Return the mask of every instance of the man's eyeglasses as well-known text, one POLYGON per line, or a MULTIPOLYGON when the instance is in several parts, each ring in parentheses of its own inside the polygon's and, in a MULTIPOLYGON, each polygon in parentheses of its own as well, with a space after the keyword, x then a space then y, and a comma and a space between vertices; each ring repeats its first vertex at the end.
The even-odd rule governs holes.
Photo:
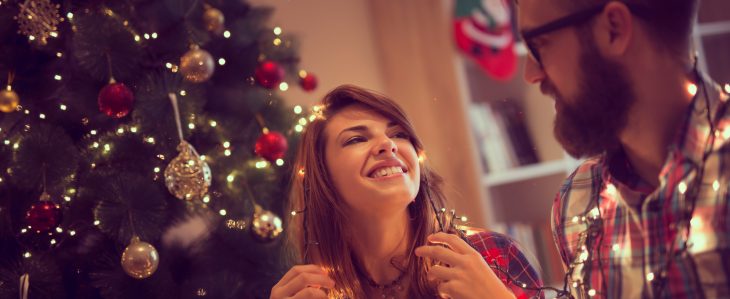
MULTIPOLYGON (((605 7, 609 2, 598 6, 574 13, 550 22, 546 24, 530 30, 522 32, 522 37, 530 53, 541 68, 542 66, 542 61, 538 50, 534 43, 531 40, 536 37, 545 34, 571 26, 576 26, 588 21, 603 11, 605 7)), ((624 3, 634 15, 644 18, 648 18, 649 14, 649 10, 647 7, 630 3, 624 3)))

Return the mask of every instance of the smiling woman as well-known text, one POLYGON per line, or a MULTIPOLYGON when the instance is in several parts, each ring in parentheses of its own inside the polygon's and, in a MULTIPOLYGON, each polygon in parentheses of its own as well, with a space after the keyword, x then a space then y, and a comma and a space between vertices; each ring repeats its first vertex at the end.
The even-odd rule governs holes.
POLYGON ((435 213, 447 205, 440 187, 442 180, 422 159, 423 146, 402 109, 390 99, 362 88, 347 85, 338 87, 325 96, 317 119, 308 126, 299 147, 291 195, 292 210, 298 211, 290 220, 289 239, 294 265, 272 289, 271 298, 520 298, 543 297, 540 293, 526 290, 541 288, 542 283, 514 242, 507 237, 489 232, 478 233, 467 238, 454 228, 450 220, 435 213))

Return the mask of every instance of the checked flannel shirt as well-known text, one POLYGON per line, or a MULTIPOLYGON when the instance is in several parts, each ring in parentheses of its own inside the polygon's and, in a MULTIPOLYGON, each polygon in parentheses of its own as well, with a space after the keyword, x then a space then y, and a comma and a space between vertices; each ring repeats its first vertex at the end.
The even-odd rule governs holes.
POLYGON ((587 160, 566 180, 553 204, 552 219, 553 233, 565 266, 573 269, 568 279, 572 294, 579 298, 730 298, 730 109, 726 108, 729 96, 707 78, 696 83, 695 95, 685 114, 682 124, 659 176, 660 184, 656 189, 641 181, 631 168, 625 156, 620 152, 587 160))
POLYGON ((543 298, 543 293, 532 290, 544 286, 536 271, 530 264, 514 240, 504 235, 493 232, 483 231, 467 237, 468 241, 482 256, 490 266, 497 266, 505 272, 494 271, 498 277, 514 294, 517 299, 539 298, 543 298), (516 284, 523 283, 526 288, 516 284))

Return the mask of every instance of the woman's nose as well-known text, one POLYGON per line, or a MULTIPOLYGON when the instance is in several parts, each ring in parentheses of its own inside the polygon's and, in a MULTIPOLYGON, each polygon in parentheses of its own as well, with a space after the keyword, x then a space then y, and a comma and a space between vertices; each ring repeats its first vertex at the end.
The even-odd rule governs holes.
POLYGON ((391 138, 385 137, 374 147, 374 155, 382 155, 390 153, 394 154, 397 153, 397 145, 391 138))

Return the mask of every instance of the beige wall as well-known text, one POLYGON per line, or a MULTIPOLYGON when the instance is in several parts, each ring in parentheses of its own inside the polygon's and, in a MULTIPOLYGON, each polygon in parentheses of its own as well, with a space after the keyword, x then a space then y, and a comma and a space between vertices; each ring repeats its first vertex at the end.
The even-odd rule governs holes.
POLYGON ((280 26, 285 34, 294 34, 300 42, 301 68, 316 74, 319 80, 319 87, 312 93, 302 91, 295 82, 290 82, 290 89, 282 94, 291 104, 313 105, 330 90, 339 85, 348 83, 383 92, 384 84, 376 53, 375 38, 373 34, 368 0, 250 0, 251 4, 271 6, 275 9, 271 22, 271 26, 280 26))
POLYGON ((383 92, 398 101, 408 113, 425 145, 430 164, 446 179, 446 194, 459 214, 469 216, 471 225, 484 227, 486 222, 483 204, 485 196, 480 184, 479 166, 466 116, 454 62, 455 57, 450 34, 449 1, 437 0, 344 0, 255 0, 251 3, 271 5, 276 9, 272 24, 281 26, 284 31, 297 34, 301 42, 302 67, 318 74, 321 86, 314 94, 304 94, 295 87, 282 94, 290 103, 311 104, 333 87, 345 83, 352 83, 383 92))

